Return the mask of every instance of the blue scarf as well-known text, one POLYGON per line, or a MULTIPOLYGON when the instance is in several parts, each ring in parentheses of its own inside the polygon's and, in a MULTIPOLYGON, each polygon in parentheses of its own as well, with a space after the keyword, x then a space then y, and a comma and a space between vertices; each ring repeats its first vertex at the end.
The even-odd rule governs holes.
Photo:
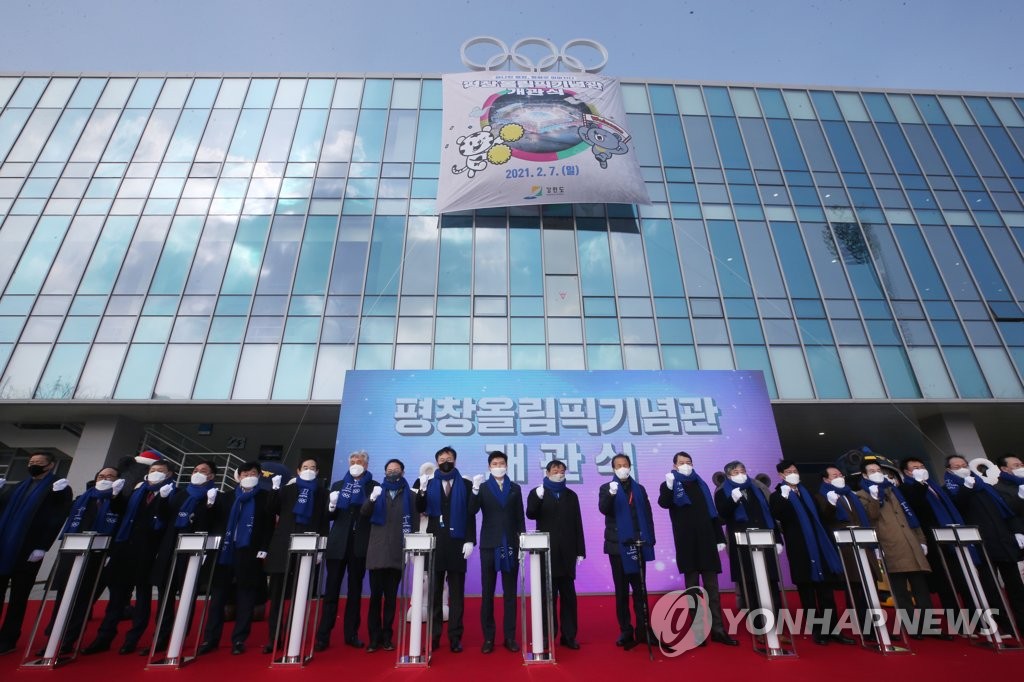
POLYGON ((438 469, 428 482, 426 495, 427 499, 427 516, 440 517, 441 527, 445 528, 445 521, 442 515, 442 503, 444 494, 442 481, 452 481, 450 507, 451 513, 447 523, 451 537, 461 539, 466 538, 466 519, 468 506, 466 496, 465 486, 462 482, 462 477, 457 468, 453 468, 451 472, 445 474, 438 469))
POLYGON ((881 483, 875 483, 863 476, 860 483, 861 489, 866 492, 870 492, 869 489, 871 485, 877 485, 879 490, 879 505, 884 506, 886 499, 885 490, 891 490, 895 498, 902 509, 909 525, 912 528, 920 528, 920 522, 903 496, 898 487, 895 486, 887 479, 881 483))
MULTIPOLYGON (((300 477, 296 477, 293 484, 297 486, 298 491, 297 498, 292 510, 295 517, 296 523, 305 526, 309 526, 312 521, 314 509, 315 490, 319 487, 319 481, 315 479, 311 481, 304 480, 300 477)), ((346 506, 352 503, 349 497, 346 506)), ((339 494, 339 504, 342 498, 339 494)))
MULTIPOLYGON (((494 548, 494 559, 496 570, 507 574, 513 570, 513 549, 508 540, 507 532, 503 529, 501 543, 494 548)), ((499 487, 495 478, 491 476, 486 480, 485 484, 495 496, 504 511, 511 493, 512 483, 506 478, 503 486, 499 487)))
POLYGON ((339 496, 336 508, 345 510, 351 507, 359 508, 365 500, 365 492, 368 483, 372 481, 372 475, 368 470, 357 480, 348 472, 342 480, 339 492, 339 496))
POLYGON ((1024 478, 1018 477, 1013 474, 1009 472, 1000 471, 999 475, 999 479, 1005 482, 1009 483, 1014 486, 1024 485, 1024 478))
POLYGON ((101 535, 110 535, 117 524, 120 515, 109 511, 110 504, 113 496, 112 488, 101 492, 93 486, 75 500, 62 533, 96 532, 101 535), (100 501, 91 527, 85 529, 81 527, 85 513, 93 500, 100 501))
POLYGON ((704 497, 710 517, 714 519, 718 517, 718 513, 713 501, 713 499, 706 484, 701 477, 694 472, 687 476, 675 471, 673 471, 674 483, 672 488, 673 494, 673 502, 675 506, 689 506, 691 501, 684 488, 685 483, 697 482, 704 497))
POLYGON ((144 483, 134 490, 129 500, 119 528, 115 537, 115 543, 125 542, 130 536, 136 517, 141 506, 148 493, 158 493, 159 488, 166 484, 166 480, 156 484, 144 483))
POLYGON ((826 578, 822 564, 822 558, 832 574, 842 574, 842 566, 838 553, 826 534, 816 510, 814 501, 810 492, 800 483, 797 487, 799 495, 790 494, 788 499, 794 510, 801 528, 803 539, 811 561, 811 576, 813 582, 822 582, 826 578))
POLYGON ((178 511, 174 524, 175 528, 180 529, 186 528, 190 525, 192 518, 192 514, 201 501, 205 502, 207 493, 215 484, 213 479, 199 486, 194 485, 190 483, 186 489, 187 496, 183 501, 178 511))
POLYGON ((55 480, 55 476, 51 471, 32 487, 33 479, 29 478, 21 482, 11 494, 0 520, 0 575, 10 575, 13 570, 33 516, 55 480))
POLYGON ((641 547, 643 562, 654 560, 653 534, 646 511, 647 507, 647 499, 644 489, 630 477, 630 489, 629 494, 621 483, 614 499, 614 507, 618 541, 624 573, 635 574, 640 572, 640 558, 635 545, 628 545, 624 543, 640 538, 646 543, 641 547), (636 507, 639 530, 634 528, 630 506, 636 507))
POLYGON ((370 522, 375 525, 386 525, 387 507, 386 498, 393 492, 402 495, 403 499, 402 533, 412 533, 412 494, 407 482, 404 477, 395 482, 391 482, 386 478, 380 484, 383 490, 382 494, 375 500, 370 522))
MULTIPOLYGON (((829 483, 823 483, 820 489, 820 494, 827 497, 827 492, 834 492, 849 501, 850 505, 857 514, 860 527, 870 527, 870 523, 865 510, 858 496, 849 487, 837 488, 829 483)), ((850 519, 846 507, 836 504, 836 518, 841 522, 848 522, 850 519)))
MULTIPOLYGON (((980 490, 985 492, 992 499, 999 511, 1001 516, 1004 520, 1013 518, 1014 514, 998 492, 989 484, 979 476, 974 476, 975 482, 975 490, 980 490)), ((945 475, 945 486, 950 493, 954 497, 960 493, 963 487, 963 479, 947 471, 945 475)))
MULTIPOLYGON (((765 523, 768 529, 774 529, 774 520, 764 496, 758 487, 753 484, 750 478, 742 484, 737 484, 727 478, 723 483, 722 489, 726 495, 731 499, 731 492, 737 488, 744 490, 759 503, 765 523)), ((742 503, 737 503, 734 515, 734 519, 739 522, 747 522, 749 518, 742 503)))
MULTIPOLYGON (((934 494, 926 494, 925 496, 939 525, 945 527, 964 524, 962 517, 945 490, 929 479, 925 483, 934 494)), ((920 484, 911 477, 904 477, 904 484, 908 486, 920 484)))
POLYGON ((256 509, 255 504, 255 496, 260 489, 258 485, 247 492, 239 485, 235 490, 235 498, 231 508, 218 559, 218 564, 224 565, 233 563, 235 548, 245 548, 250 545, 256 509))
POLYGON ((554 482, 546 477, 541 481, 544 489, 555 495, 555 500, 559 499, 560 495, 566 491, 566 483, 564 480, 560 482, 554 482))

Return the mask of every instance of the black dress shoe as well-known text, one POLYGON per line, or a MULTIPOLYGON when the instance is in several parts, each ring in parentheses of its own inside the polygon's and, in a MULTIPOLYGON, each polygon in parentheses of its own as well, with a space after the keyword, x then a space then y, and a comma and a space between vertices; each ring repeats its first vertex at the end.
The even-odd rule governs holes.
POLYGON ((574 639, 568 639, 563 636, 560 640, 560 645, 573 650, 578 650, 580 647, 579 643, 574 639))
POLYGON ((329 647, 329 643, 327 640, 317 639, 314 645, 314 651, 319 653, 325 651, 329 647))
POLYGON ((494 642, 489 640, 484 642, 481 648, 481 653, 485 654, 489 654, 493 652, 494 648, 494 642))
POLYGON ((354 639, 346 639, 345 644, 351 647, 358 648, 363 648, 366 644, 357 638, 354 639))
POLYGON ((823 646, 828 644, 828 640, 824 635, 815 634, 812 638, 814 643, 818 645, 822 645, 823 646))
POLYGON ((836 634, 831 636, 831 639, 836 642, 845 645, 851 645, 856 644, 855 640, 843 634, 836 634))
POLYGON ((82 655, 92 655, 110 650, 110 641, 96 640, 81 650, 82 655))
POLYGON ((246 653, 246 646, 244 642, 241 641, 233 643, 231 654, 234 655, 240 655, 246 653))
POLYGON ((261 650, 262 654, 270 654, 272 653, 274 648, 272 643, 268 643, 264 644, 261 650))
POLYGON ((204 655, 209 653, 217 649, 219 645, 215 642, 209 641, 204 641, 199 645, 197 652, 198 655, 204 655))
POLYGON ((945 632, 934 635, 934 637, 942 641, 951 641, 955 639, 953 635, 945 632))
POLYGON ((431 648, 432 650, 436 650, 440 648, 440 645, 441 641, 440 637, 433 637, 431 641, 431 648))
POLYGON ((739 642, 735 639, 731 637, 724 631, 713 631, 710 637, 711 641, 729 646, 738 646, 739 642))
POLYGON ((510 638, 504 641, 504 647, 509 651, 515 653, 520 651, 520 646, 515 640, 510 638))
POLYGON ((631 644, 635 645, 635 641, 632 634, 623 634, 616 640, 615 645, 618 647, 624 647, 628 645, 626 644, 631 644))
POLYGON ((385 641, 382 647, 385 651, 391 651, 395 650, 395 647, 393 643, 389 640, 385 641))
POLYGON ((16 643, 9 640, 0 640, 0 655, 7 654, 16 651, 16 643))
POLYGON ((135 653, 137 648, 137 644, 131 642, 127 642, 123 644, 119 650, 119 655, 129 655, 135 653))
POLYGON ((376 642, 371 642, 367 648, 366 647, 366 652, 369 653, 373 653, 377 651, 380 647, 379 646, 376 642))
POLYGON ((463 650, 460 640, 453 640, 450 644, 450 651, 453 653, 461 653, 463 650))

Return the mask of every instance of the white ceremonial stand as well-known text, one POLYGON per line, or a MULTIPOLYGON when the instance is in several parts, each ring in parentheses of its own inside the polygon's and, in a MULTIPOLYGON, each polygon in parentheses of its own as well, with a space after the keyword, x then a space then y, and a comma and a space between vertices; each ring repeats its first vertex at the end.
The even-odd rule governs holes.
POLYGON ((327 538, 314 532, 292 533, 290 537, 288 566, 290 570, 286 575, 295 575, 291 592, 292 602, 287 625, 283 635, 284 651, 279 651, 278 644, 281 639, 281 625, 284 618, 287 593, 282 595, 282 602, 278 612, 278 623, 274 624, 279 637, 273 637, 274 645, 271 667, 302 667, 313 658, 313 629, 308 627, 309 623, 317 623, 321 601, 312 599, 315 586, 314 571, 326 546, 327 538), (310 621, 310 611, 315 600, 316 612, 310 621))
POLYGON ((555 658, 550 548, 550 537, 548 532, 528 532, 520 534, 520 595, 523 647, 523 659, 526 664, 543 663, 556 663, 555 658), (529 576, 529 590, 527 590, 527 572, 529 576))
POLYGON ((431 654, 433 611, 433 556, 436 540, 432 533, 409 533, 404 536, 404 560, 399 613, 408 613, 408 619, 399 619, 399 628, 396 667, 414 666, 423 667, 429 665, 431 654))
MULTIPOLYGON (((782 575, 775 550, 776 540, 773 530, 752 528, 733 533, 739 552, 747 552, 752 568, 756 595, 745 595, 748 609, 752 606, 750 599, 756 596, 758 609, 767 620, 764 634, 753 634, 754 650, 770 659, 793 657, 797 655, 792 640, 792 632, 787 636, 781 636, 780 628, 781 624, 775 604, 767 570, 767 556, 775 563, 776 575, 782 575), (772 627, 767 627, 769 619, 772 627)), ((781 609, 788 611, 785 591, 780 588, 781 609)), ((744 585, 748 584, 744 562, 740 564, 744 585)))

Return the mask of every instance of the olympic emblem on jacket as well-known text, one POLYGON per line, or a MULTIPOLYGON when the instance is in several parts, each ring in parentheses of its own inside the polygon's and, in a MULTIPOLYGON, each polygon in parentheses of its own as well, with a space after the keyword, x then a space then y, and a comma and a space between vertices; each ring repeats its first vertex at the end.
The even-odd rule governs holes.
POLYGON ((599 73, 608 62, 608 51, 601 43, 588 39, 577 39, 569 40, 559 48, 550 40, 539 37, 529 37, 518 40, 510 48, 500 39, 490 36, 478 36, 465 41, 461 48, 462 63, 468 68, 475 71, 490 71, 501 68, 510 62, 520 70, 534 72, 551 70, 562 64, 567 70, 583 73, 599 73), (497 48, 497 52, 482 62, 476 61, 469 57, 468 52, 472 47, 487 45, 497 48), (596 52, 599 58, 596 64, 587 65, 579 58, 569 53, 579 48, 596 52), (540 57, 535 64, 533 59, 522 51, 527 46, 539 47, 550 53, 540 57))

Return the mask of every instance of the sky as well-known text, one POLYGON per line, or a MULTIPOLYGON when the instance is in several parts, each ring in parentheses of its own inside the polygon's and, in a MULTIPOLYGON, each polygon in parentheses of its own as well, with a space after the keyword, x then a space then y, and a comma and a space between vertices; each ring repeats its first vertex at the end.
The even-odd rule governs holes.
POLYGON ((469 38, 488 34, 511 44, 524 37, 543 36, 559 46, 576 37, 601 42, 611 55, 603 74, 615 77, 716 82, 1016 93, 1024 92, 1024 52, 1020 48, 1020 27, 1024 25, 1024 2, 1017 0, 655 0, 569 2, 565 0, 515 0, 506 3, 469 0, 93 0, 3 0, 0 28, 0 72, 394 73, 435 74, 464 71, 459 48, 469 38))

